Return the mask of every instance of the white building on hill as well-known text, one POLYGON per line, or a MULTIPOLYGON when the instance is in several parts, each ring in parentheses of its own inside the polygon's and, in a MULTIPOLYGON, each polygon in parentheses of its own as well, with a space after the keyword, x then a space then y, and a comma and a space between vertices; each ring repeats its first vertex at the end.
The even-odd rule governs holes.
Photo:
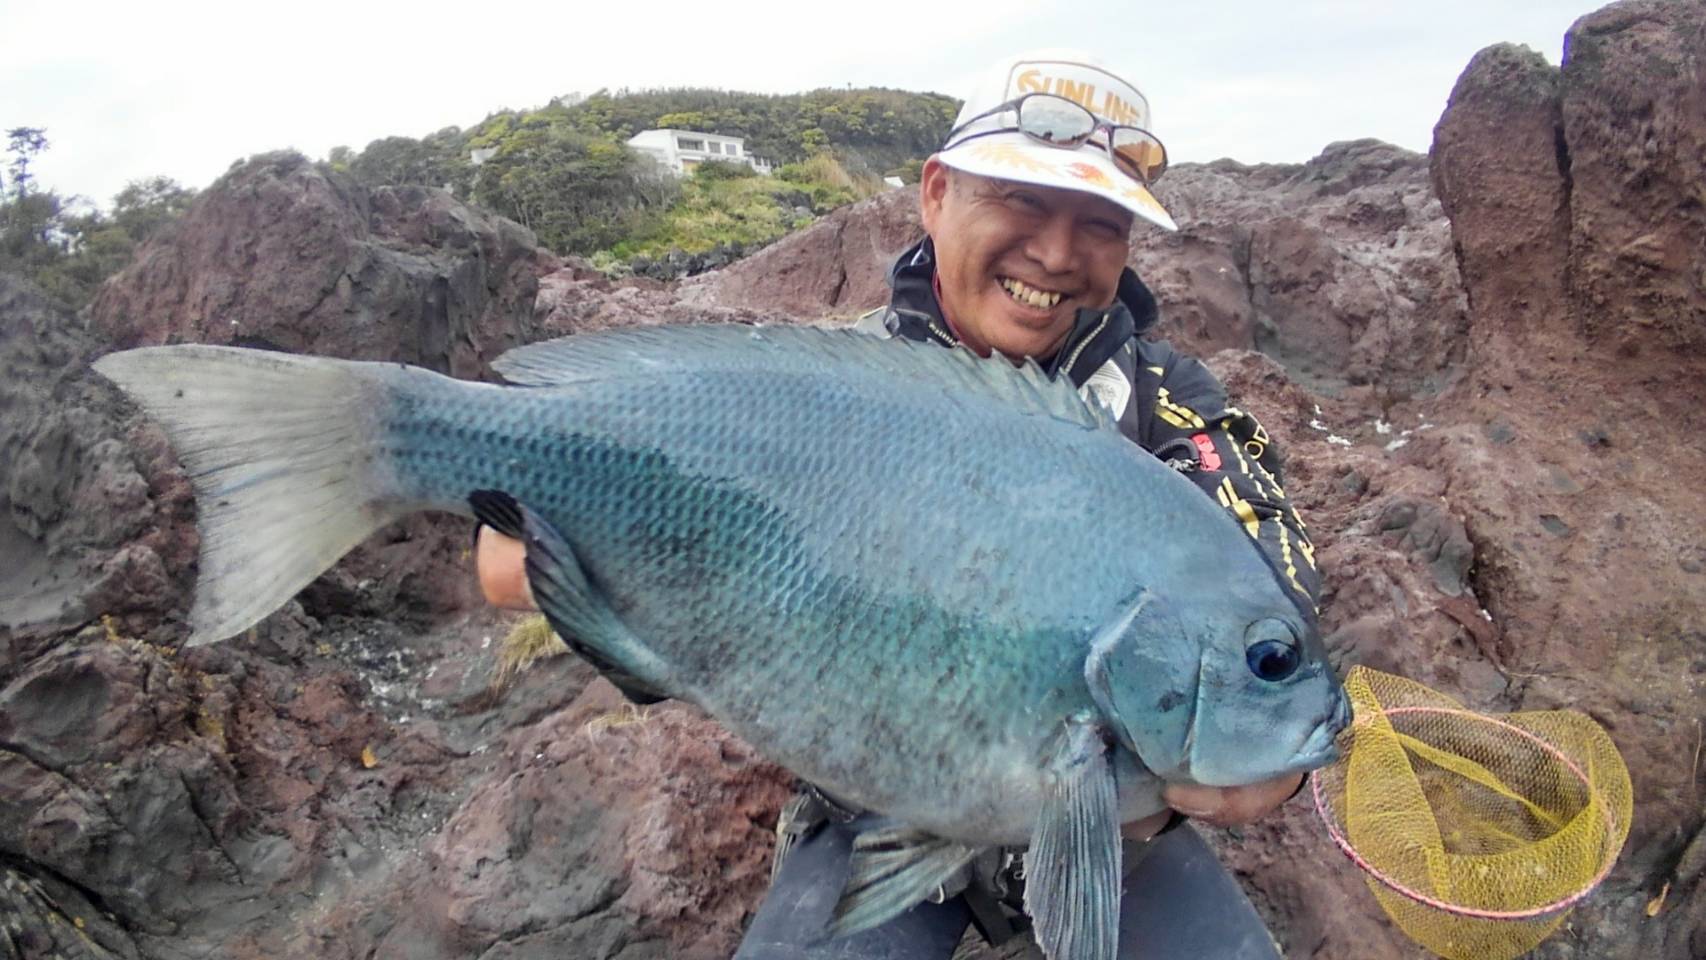
POLYGON ((771 165, 768 161, 750 154, 745 149, 744 138, 676 129, 654 129, 640 132, 627 140, 630 146, 650 156, 679 176, 687 176, 698 163, 709 161, 744 163, 763 175, 771 174, 771 165))

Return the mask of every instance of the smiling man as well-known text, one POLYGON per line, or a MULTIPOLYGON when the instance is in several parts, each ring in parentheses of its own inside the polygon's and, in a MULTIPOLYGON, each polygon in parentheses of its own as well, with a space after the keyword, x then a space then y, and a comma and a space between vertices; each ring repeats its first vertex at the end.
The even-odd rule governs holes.
MULTIPOLYGON (((891 273, 892 301, 859 321, 868 333, 1035 361, 1114 413, 1124 436, 1175 467, 1235 516, 1307 617, 1313 617, 1318 584, 1309 539, 1281 487, 1277 452, 1256 419, 1228 404, 1223 387, 1201 363, 1141 336, 1159 321, 1156 300, 1127 264, 1132 230, 1141 221, 1171 231, 1176 225, 1148 188, 1166 170, 1166 149, 1151 132, 1148 102, 1136 87, 1082 53, 1047 51, 1002 61, 967 100, 943 148, 924 164, 920 190, 925 237, 898 259, 891 273)), ((775 879, 737 954, 738 960, 829 958, 947 959, 970 923, 996 943, 1023 928, 1017 851, 986 859, 938 897, 875 929, 826 943, 820 939, 846 877, 851 839, 869 817, 809 788, 783 814, 775 879)), ((1233 879, 1184 816, 1226 826, 1262 817, 1299 789, 1300 775, 1228 790, 1175 783, 1163 794, 1175 812, 1129 824, 1119 935, 1122 958, 1278 958, 1268 932, 1233 879)), ((519 543, 482 531, 477 564, 488 598, 501 605, 530 606, 519 543)))

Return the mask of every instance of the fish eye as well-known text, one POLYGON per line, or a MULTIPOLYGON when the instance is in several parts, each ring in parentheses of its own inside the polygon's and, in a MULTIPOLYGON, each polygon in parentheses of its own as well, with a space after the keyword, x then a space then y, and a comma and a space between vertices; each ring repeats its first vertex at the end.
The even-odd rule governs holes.
POLYGON ((1281 682, 1292 676, 1302 666, 1301 639, 1296 627, 1281 618, 1264 618, 1249 625, 1246 631, 1246 663, 1253 674, 1265 682, 1281 682))
POLYGON ((1246 662, 1253 674, 1267 682, 1283 681, 1295 673, 1302 661, 1296 646, 1276 640, 1260 640, 1246 649, 1246 662))

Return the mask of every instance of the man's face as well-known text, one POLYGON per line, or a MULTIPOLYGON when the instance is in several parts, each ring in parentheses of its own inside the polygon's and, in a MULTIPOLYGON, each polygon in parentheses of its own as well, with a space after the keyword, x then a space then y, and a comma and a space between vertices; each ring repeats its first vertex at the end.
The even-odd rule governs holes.
POLYGON ((966 346, 986 356, 992 349, 1014 358, 1051 356, 1065 339, 1080 308, 1104 309, 1113 303, 1128 254, 1133 215, 1116 204, 1091 194, 984 177, 953 170, 933 156, 922 169, 921 194, 923 224, 934 243, 942 306, 966 346))

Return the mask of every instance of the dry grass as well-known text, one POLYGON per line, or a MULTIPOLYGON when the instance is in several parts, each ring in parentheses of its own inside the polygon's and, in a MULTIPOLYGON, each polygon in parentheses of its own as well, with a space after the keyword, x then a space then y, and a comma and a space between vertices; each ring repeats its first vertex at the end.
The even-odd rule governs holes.
POLYGON ((589 738, 596 739, 602 733, 619 728, 644 725, 650 718, 648 709, 629 702, 623 704, 615 710, 593 718, 583 727, 583 731, 589 738))
POLYGON ((886 191, 887 187, 880 176, 863 172, 856 174, 847 170, 830 152, 819 152, 798 163, 812 180, 850 191, 856 199, 864 199, 886 191))
POLYGON ((494 695, 507 689, 517 678, 538 663, 571 652, 565 642, 555 634, 543 615, 532 615, 521 620, 500 643, 498 651, 498 667, 489 686, 494 695))

